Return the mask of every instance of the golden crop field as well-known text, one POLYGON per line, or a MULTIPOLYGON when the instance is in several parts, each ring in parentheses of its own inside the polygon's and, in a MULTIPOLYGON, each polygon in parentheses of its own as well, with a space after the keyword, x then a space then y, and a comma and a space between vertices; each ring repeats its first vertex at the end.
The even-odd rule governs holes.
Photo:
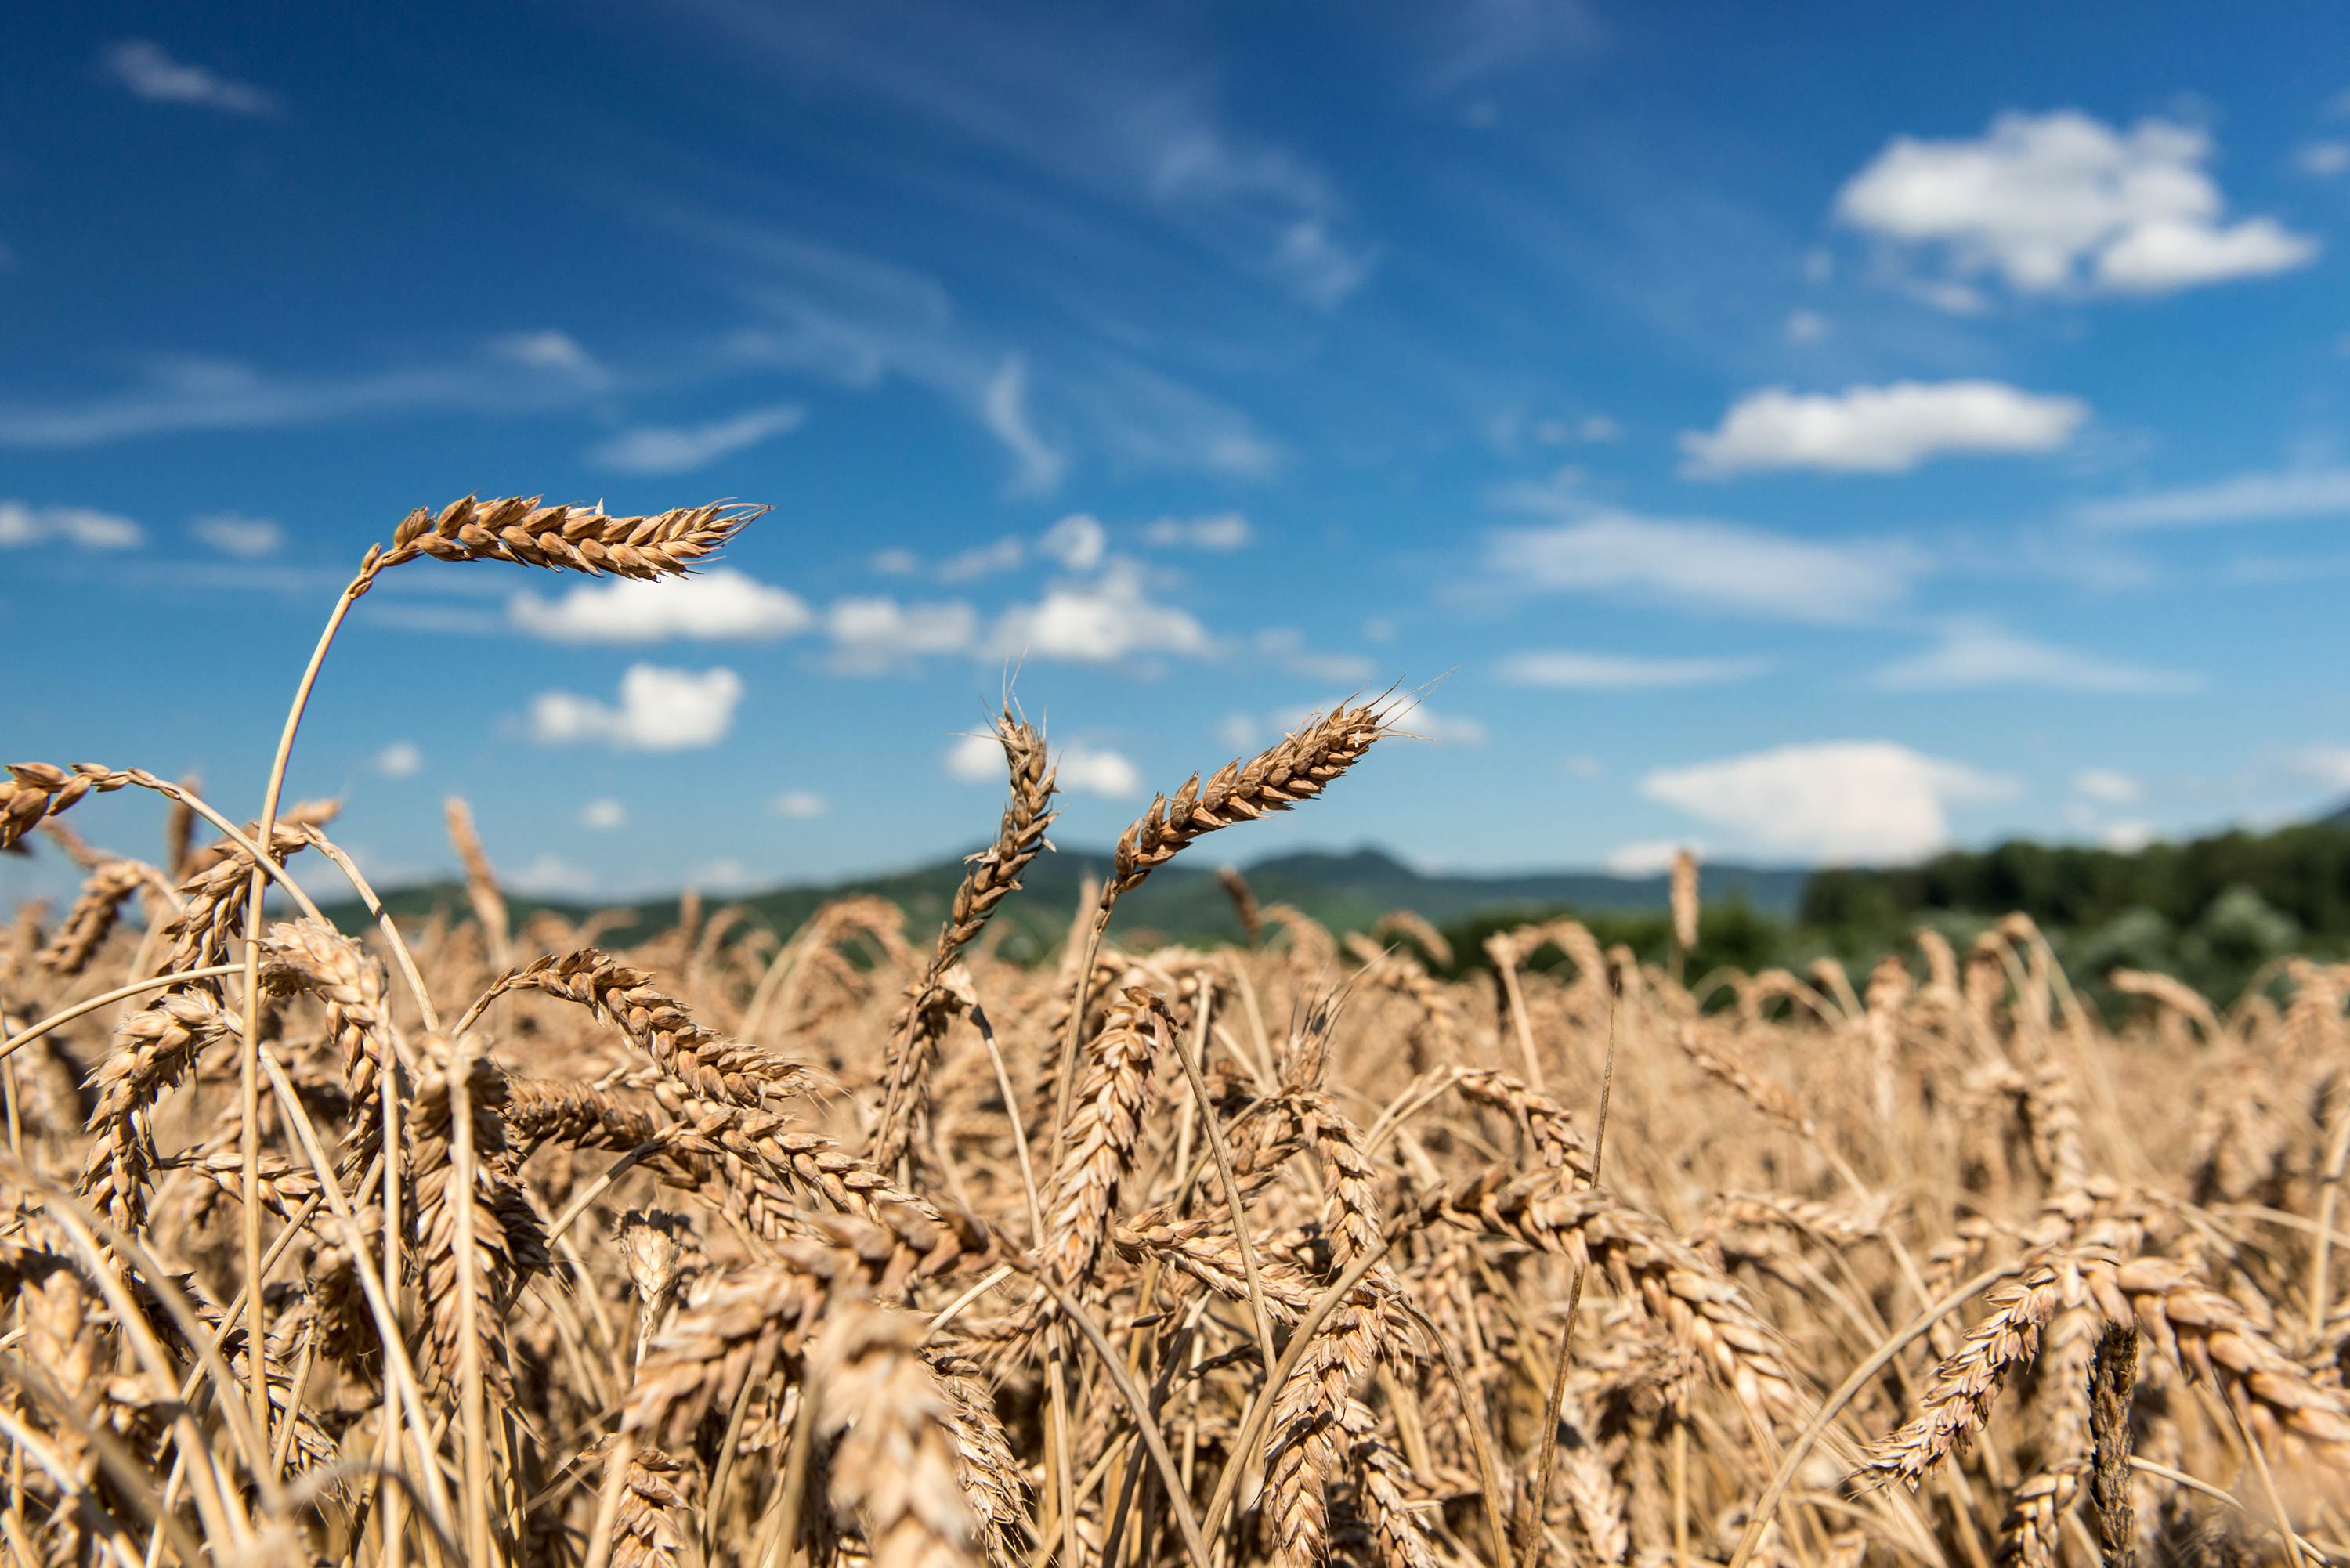
MULTIPOLYGON (((1152 803, 1055 953, 1026 966, 996 956, 989 920, 1045 845, 1055 794, 1046 737, 1009 705, 997 722, 1011 785, 999 830, 935 933, 875 898, 841 899, 790 933, 688 900, 678 926, 623 953, 546 912, 512 930, 492 858, 452 803, 470 909, 344 935, 317 909, 365 886, 323 808, 276 798, 303 708, 298 698, 257 817, 133 768, 16 763, 0 797, 0 846, 45 833, 88 869, 70 910, 20 913, 0 945, 5 1086, 5 1542, 16 1563, 785 1564, 1440 1568, 2319 1563, 2350 1559, 2342 1176, 2350 1148, 2350 968, 2294 961, 2284 1006, 2257 990, 2226 1013, 2161 976, 2116 976, 2143 1009, 2110 1023, 2085 1007, 2031 922, 2012 918, 1961 952, 1929 931, 1868 972, 1678 974, 1558 920, 1495 936, 1491 975, 1439 981, 1445 940, 1408 910, 1341 938, 1229 878, 1247 944, 1130 950, 1110 920, 1118 899, 1203 836, 1311 803, 1410 722, 1408 703, 1346 705, 1152 803), (155 863, 109 849, 104 793, 171 796, 170 840, 155 863)), ((644 518, 471 499, 404 522, 337 607, 421 556, 659 576, 681 573, 755 514, 716 506, 644 518)))

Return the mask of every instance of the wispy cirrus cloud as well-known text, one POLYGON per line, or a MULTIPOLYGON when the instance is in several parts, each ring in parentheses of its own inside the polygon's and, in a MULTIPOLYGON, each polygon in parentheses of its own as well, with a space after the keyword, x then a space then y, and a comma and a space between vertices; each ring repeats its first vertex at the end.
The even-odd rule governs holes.
POLYGON ((2073 518, 2090 526, 2119 530, 2176 528, 2350 514, 2350 468, 2314 468, 2272 472, 2247 472, 2209 483, 2081 502, 2072 508, 2073 518))
POLYGON ((1966 619, 1947 626, 1935 648, 1878 670, 1872 683, 1887 691, 1963 690, 2012 687, 2107 694, 2167 694, 2199 691, 2206 681, 2194 673, 2148 669, 2045 642, 2012 632, 1989 620, 1966 619))
POLYGON ((1560 591, 1617 594, 1666 601, 1689 609, 1829 624, 1859 620, 1902 601, 1928 563, 1918 550, 1900 542, 1813 540, 1722 520, 1656 518, 1619 509, 1592 506, 1570 509, 1568 520, 1537 526, 1494 529, 1486 537, 1483 556, 1490 579, 1508 591, 1560 591))
POLYGON ((206 67, 177 61, 160 45, 148 39, 133 39, 113 46, 102 54, 102 64, 108 74, 134 96, 147 101, 208 108, 233 114, 255 117, 272 115, 278 107, 275 96, 258 87, 227 78, 206 67))
POLYGON ((1495 675, 1503 683, 1523 687, 1596 691, 1644 691, 1752 680, 1771 668, 1771 660, 1759 658, 1659 658, 1617 655, 1564 649, 1535 649, 1507 656, 1496 665, 1495 675))
POLYGON ((450 411, 515 413, 574 406, 592 396, 596 388, 567 371, 517 362, 494 353, 470 359, 343 375, 285 374, 232 359, 169 356, 150 358, 135 385, 81 399, 0 393, 0 448, 70 449, 153 436, 194 431, 275 429, 331 422, 370 414, 450 411))
POLYGON ((807 417, 805 404, 793 403, 750 410, 729 418, 689 427, 642 427, 626 431, 593 447, 587 456, 597 466, 636 475, 667 475, 691 472, 795 430, 807 417))

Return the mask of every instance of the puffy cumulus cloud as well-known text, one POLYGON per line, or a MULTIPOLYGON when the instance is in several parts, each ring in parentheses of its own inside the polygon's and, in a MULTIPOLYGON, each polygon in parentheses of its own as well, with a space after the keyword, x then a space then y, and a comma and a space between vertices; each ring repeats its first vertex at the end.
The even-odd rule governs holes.
POLYGON ((2085 769, 2074 774, 2071 783, 2074 792, 2091 800, 2112 805, 2134 805, 2145 796, 2144 785, 2127 774, 2110 769, 2085 769))
POLYGON ((86 549, 111 550, 138 547, 144 540, 143 529, 130 519, 86 508, 64 506, 33 507, 16 501, 0 501, 0 549, 23 548, 57 541, 86 549))
POLYGON ((601 798, 588 803, 579 813, 579 821, 583 826, 595 831, 611 831, 626 826, 629 814, 622 803, 615 799, 601 798))
POLYGON ((519 891, 540 898, 582 897, 595 892, 598 884, 594 872, 570 864, 550 852, 517 870, 500 873, 504 881, 519 891))
POLYGON ((1063 790, 1117 799, 1129 798, 1139 793, 1142 787, 1140 773, 1134 763, 1119 753, 1076 742, 1062 750, 1055 762, 1057 781, 1063 790))
POLYGON ((1166 548, 1187 548, 1225 553, 1244 548, 1253 542, 1253 533, 1246 516, 1235 511, 1188 519, 1162 517, 1149 524, 1142 529, 1142 538, 1150 545, 1166 548))
POLYGON ((970 652, 979 634, 979 615, 970 605, 958 601, 926 604, 903 604, 889 597, 847 597, 836 601, 826 614, 825 626, 833 641, 832 668, 845 674, 873 675, 908 667, 926 655, 970 652))
POLYGON ((972 733, 958 737, 949 747, 942 760, 944 768, 949 776, 962 783, 975 784, 1008 782, 1008 766, 1000 742, 992 734, 972 733))
POLYGON ((2017 455, 2052 452, 2066 445, 2091 411, 2076 398, 2029 393, 1994 380, 1959 380, 1940 383, 1899 382, 1882 387, 1856 386, 1835 394, 1799 394, 1783 387, 1762 389, 1737 400, 1713 431, 1685 431, 1680 438, 1688 473, 1717 477, 1746 471, 1802 468, 1846 472, 1902 473, 1934 457, 1955 455, 2017 455))
POLYGON ((810 819, 826 815, 829 808, 827 799, 820 794, 805 790, 788 790, 775 796, 771 805, 775 814, 787 818, 810 819))
MULTIPOLYGON (((1097 794, 1110 798, 1127 798, 1139 792, 1142 784, 1139 769, 1120 753, 1079 742, 1063 748, 1053 759, 1059 786, 1064 792, 1097 794)), ((961 783, 1002 784, 1007 781, 1007 766, 1001 744, 991 733, 978 732, 959 736, 948 748, 941 761, 948 775, 961 783)))
POLYGON ((1718 659, 1666 659, 1616 655, 1562 649, 1536 649, 1508 656, 1496 666, 1496 678, 1508 684, 1527 687, 1604 691, 1646 690, 1733 681, 1752 678, 1769 668, 1769 660, 1754 658, 1718 659))
POLYGON ((2350 745, 2320 745, 2303 748, 2292 753, 2287 759, 2287 771, 2296 777, 2329 791, 2350 791, 2350 745))
POLYGON ((526 589, 515 595, 507 604, 510 624, 529 635, 567 643, 646 643, 681 637, 708 640, 760 640, 788 637, 812 627, 816 618, 807 606, 786 589, 762 583, 732 567, 720 567, 688 577, 650 581, 624 578, 576 587, 552 601, 526 589))
POLYGON ((941 564, 935 575, 942 581, 958 582, 1017 569, 1028 562, 1032 552, 1077 573, 1090 571, 1100 564, 1106 552, 1107 534, 1098 520, 1087 514, 1072 514, 1032 541, 1014 535, 962 551, 941 564))
POLYGON ((1014 607, 999 620, 990 649, 1002 657, 1033 656, 1079 662, 1115 662, 1137 654, 1161 652, 1202 655, 1211 650, 1211 639, 1202 626, 1185 610, 1151 602, 1146 592, 1140 569, 1130 562, 1117 562, 1095 583, 1055 587, 1036 605, 1014 607))
POLYGON ((108 73, 136 97, 147 101, 197 106, 245 116, 265 116, 276 108, 274 97, 262 88, 225 78, 204 67, 181 63, 152 40, 133 39, 107 49, 101 60, 108 73))
POLYGON ((753 410, 727 419, 696 426, 681 428, 648 427, 625 431, 590 450, 588 459, 600 467, 631 474, 665 475, 691 472, 728 455, 757 445, 796 428, 806 417, 804 405, 789 404, 753 410))
POLYGON ((1796 743, 1728 759, 1650 772, 1640 781, 1640 793, 1720 827, 1751 851, 1825 863, 1893 863, 1912 860, 1937 851, 1948 843, 1948 806, 2004 798, 2016 792, 2015 782, 1888 742, 1796 743))
POLYGON ((2073 691, 2125 694, 2174 693, 2198 690, 2203 679, 2191 673, 2143 669, 2027 638, 1984 621, 1965 621, 1947 628, 1938 647, 1878 670, 1873 683, 1887 690, 1946 690, 2022 687, 2073 691))
POLYGON ((533 700, 529 719, 530 735, 543 745, 598 742, 618 749, 661 752, 705 748, 715 745, 726 736, 744 689, 739 675, 722 666, 699 672, 640 663, 630 666, 621 680, 618 708, 568 691, 545 691, 533 700))
POLYGON ((275 520, 229 514, 201 517, 190 524, 190 531, 203 542, 224 553, 243 558, 255 559, 276 553, 285 543, 285 530, 275 520))
MULTIPOLYGON (((2209 135, 2192 127, 2148 118, 2126 133, 2074 109, 2042 114, 2003 113, 1981 139, 1924 140, 1898 136, 1838 192, 1835 213, 1842 222, 1894 243, 1940 247, 1960 279, 1995 272, 2019 293, 2088 291, 2152 294, 2292 270, 2314 259, 2319 243, 2263 216, 2226 223, 2223 195, 2204 168, 2214 151, 2209 135)), ((1940 290, 1940 301, 1960 309, 1980 304, 1972 290, 1962 286, 1940 290)))
POLYGON ((2335 139, 2310 142, 2299 149, 2295 156, 2296 166, 2304 173, 2320 178, 2332 178, 2350 170, 2350 144, 2335 139))
POLYGON ((1087 514, 1074 514, 1062 519, 1037 540, 1037 548, 1045 556, 1060 563, 1066 569, 1075 572, 1089 572, 1101 564, 1107 546, 1107 531, 1097 519, 1087 514))
POLYGON ((749 891, 764 878, 734 857, 721 857, 696 865, 687 870, 686 886, 699 888, 705 888, 721 894, 749 891))
POLYGON ((2189 527, 2350 514, 2350 469, 2321 468, 2273 473, 2245 473, 2211 483, 2085 502, 2073 508, 2074 518, 2093 526, 2117 529, 2189 527))
POLYGON ((389 778, 403 778, 414 775, 423 765, 424 758, 421 749, 411 741, 400 740, 388 745, 376 754, 373 763, 378 773, 389 778))
POLYGON ((1595 509, 1573 520, 1551 525, 1495 530, 1488 538, 1484 563, 1499 583, 1512 589, 1628 593, 1659 598, 1696 609, 1730 611, 1773 618, 1827 623, 1858 619, 1902 601, 1925 563, 1915 550, 1895 543, 1812 541, 1725 521, 1657 519, 1627 512, 1595 509))

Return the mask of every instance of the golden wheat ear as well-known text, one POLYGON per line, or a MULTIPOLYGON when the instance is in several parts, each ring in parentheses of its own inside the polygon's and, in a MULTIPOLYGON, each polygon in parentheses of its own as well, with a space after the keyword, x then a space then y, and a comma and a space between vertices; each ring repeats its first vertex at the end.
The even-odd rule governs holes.
POLYGON ((771 508, 752 504, 719 503, 641 516, 612 517, 592 507, 541 505, 539 497, 508 497, 487 501, 469 496, 448 504, 436 514, 421 508, 410 514, 395 529, 392 548, 373 564, 378 570, 425 555, 447 561, 499 561, 597 575, 608 573, 646 580, 681 576, 771 508))

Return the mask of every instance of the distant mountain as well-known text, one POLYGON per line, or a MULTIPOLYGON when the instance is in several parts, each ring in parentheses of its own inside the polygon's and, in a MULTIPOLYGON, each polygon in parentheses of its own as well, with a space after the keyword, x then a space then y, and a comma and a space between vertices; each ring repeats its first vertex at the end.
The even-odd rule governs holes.
MULTIPOLYGON (((1669 899, 1666 876, 1629 877, 1594 872, 1554 872, 1496 876, 1423 875, 1378 849, 1364 847, 1348 854, 1297 853, 1260 860, 1243 870, 1261 904, 1290 903, 1336 930, 1365 929, 1385 912, 1406 908, 1441 926, 1498 910, 1569 909, 1595 913, 1662 910, 1669 899)), ((794 929, 827 900, 852 894, 873 894, 900 904, 918 940, 942 919, 964 869, 961 859, 948 859, 890 875, 779 888, 733 900, 708 899, 704 907, 738 902, 780 931, 794 929)), ((1146 929, 1177 940, 1238 939, 1241 927, 1209 859, 1167 865, 1118 906, 1118 929, 1146 929)), ((1058 940, 1076 911, 1083 880, 1103 874, 1112 859, 1107 851, 1066 850, 1039 857, 999 917, 1013 929, 1003 940, 1042 950, 1058 940)), ((1703 870, 1704 895, 1710 903, 1742 898, 1758 912, 1785 919, 1802 907, 1810 872, 1720 866, 1703 870)), ((453 920, 468 918, 462 885, 439 883, 387 893, 386 907, 402 919, 422 919, 440 909, 453 920)), ((628 904, 636 919, 609 930, 609 940, 623 946, 674 924, 679 906, 675 898, 628 904)), ((509 896, 516 925, 539 909, 552 909, 576 922, 601 906, 509 896)), ((344 929, 359 929, 366 917, 357 903, 329 906, 324 911, 344 929)))

